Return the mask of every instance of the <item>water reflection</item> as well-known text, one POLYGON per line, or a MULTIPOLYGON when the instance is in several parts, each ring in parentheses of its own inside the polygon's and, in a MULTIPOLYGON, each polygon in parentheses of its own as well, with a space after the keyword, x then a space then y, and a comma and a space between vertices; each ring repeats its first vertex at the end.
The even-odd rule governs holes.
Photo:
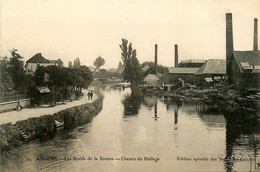
POLYGON ((156 122, 159 117, 157 115, 157 97, 156 99, 154 109, 154 118, 156 122))
POLYGON ((142 96, 139 94, 130 94, 132 95, 127 95, 123 101, 122 104, 123 102, 124 108, 124 117, 137 115, 139 111, 142 99, 142 96))
POLYGON ((260 144, 259 123, 257 119, 251 118, 245 118, 245 115, 241 114, 233 114, 231 115, 227 115, 225 116, 226 120, 226 156, 224 161, 225 167, 227 171, 232 171, 236 162, 237 156, 239 156, 249 158, 250 168, 250 170, 255 170, 260 167, 257 167, 257 159, 259 154, 260 144), (236 154, 239 149, 239 153, 238 155, 236 154), (236 118, 235 118, 232 115, 236 115, 236 118))
POLYGON ((241 114, 230 114, 224 115, 225 112, 219 107, 215 106, 208 106, 202 102, 190 103, 180 101, 167 96, 163 96, 161 100, 166 106, 166 111, 174 111, 174 118, 175 130, 177 130, 178 118, 180 109, 183 110, 182 106, 187 114, 192 114, 197 113, 200 118, 208 127, 213 129, 222 128, 226 127, 226 146, 225 155, 223 159, 224 166, 226 171, 232 171, 240 168, 240 162, 244 160, 248 165, 248 169, 255 171, 259 168, 259 162, 258 158, 260 146, 260 130, 259 119, 251 117, 257 115, 251 115, 241 114))
POLYGON ((259 121, 254 118, 245 118, 235 115, 235 118, 212 110, 210 106, 199 107, 198 102, 189 103, 180 101, 168 96, 164 97, 131 95, 129 89, 123 90, 106 87, 102 87, 100 91, 104 96, 103 109, 90 123, 79 128, 68 131, 65 136, 63 132, 52 140, 43 143, 31 142, 23 146, 4 155, 1 161, 0 169, 14 171, 34 171, 31 169, 36 169, 48 171, 84 171, 88 170, 93 171, 131 171, 172 171, 173 168, 179 171, 221 171, 237 171, 241 170, 246 171, 256 169, 259 161, 259 143, 260 139, 259 130, 259 121), (23 157, 33 157, 44 153, 50 155, 56 155, 61 158, 65 156, 71 157, 76 156, 93 156, 116 157, 127 156, 131 157, 148 156, 159 157, 161 160, 155 163, 151 162, 147 162, 95 161, 66 161, 50 162, 26 161, 23 157), (176 160, 176 156, 191 157, 209 157, 223 158, 215 162, 181 162, 176 160), (236 161, 236 159, 241 157, 250 159, 251 156, 252 161, 236 161), (10 157, 17 157, 16 161, 10 157))

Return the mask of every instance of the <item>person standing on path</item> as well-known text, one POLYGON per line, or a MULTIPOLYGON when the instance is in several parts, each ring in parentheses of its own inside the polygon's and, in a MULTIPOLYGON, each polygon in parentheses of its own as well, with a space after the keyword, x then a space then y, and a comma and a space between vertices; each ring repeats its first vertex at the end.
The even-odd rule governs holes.
POLYGON ((22 109, 21 102, 19 98, 17 104, 17 109, 16 107, 17 111, 21 111, 22 109))
POLYGON ((92 101, 93 96, 93 92, 91 90, 90 95, 92 101))
POLYGON ((88 101, 90 99, 91 95, 90 90, 88 93, 88 101))

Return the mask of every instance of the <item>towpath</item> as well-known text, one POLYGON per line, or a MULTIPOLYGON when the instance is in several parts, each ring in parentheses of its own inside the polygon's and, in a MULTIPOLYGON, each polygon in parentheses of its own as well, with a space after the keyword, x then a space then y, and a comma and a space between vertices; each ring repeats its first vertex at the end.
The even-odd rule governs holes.
POLYGON ((78 100, 73 100, 73 102, 65 102, 65 104, 57 105, 53 107, 46 107, 28 108, 23 109, 20 111, 12 111, 8 112, 0 113, 0 125, 8 123, 10 123, 14 124, 18 121, 25 120, 29 118, 35 117, 39 117, 44 115, 51 114, 51 115, 58 112, 71 107, 78 106, 83 104, 90 103, 96 100, 98 96, 94 92, 92 100, 88 100, 88 95, 87 97, 88 90, 83 90, 84 96, 82 97, 78 100))

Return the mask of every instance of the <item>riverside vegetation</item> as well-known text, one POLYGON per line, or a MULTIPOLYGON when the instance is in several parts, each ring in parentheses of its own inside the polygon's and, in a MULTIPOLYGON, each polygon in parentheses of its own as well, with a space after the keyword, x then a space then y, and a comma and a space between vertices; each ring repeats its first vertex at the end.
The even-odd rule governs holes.
POLYGON ((57 133, 57 125, 55 124, 55 120, 64 123, 63 130, 70 130, 77 127, 85 124, 91 121, 95 115, 96 115, 102 110, 103 102, 103 97, 99 95, 97 99, 94 102, 66 109, 52 115, 46 115, 36 118, 30 118, 26 120, 16 122, 13 126, 11 123, 0 125, 0 151, 3 152, 9 150, 22 144, 27 141, 39 139, 39 141, 43 141, 54 138, 57 133), (21 133, 25 133, 29 138, 25 138, 21 133))

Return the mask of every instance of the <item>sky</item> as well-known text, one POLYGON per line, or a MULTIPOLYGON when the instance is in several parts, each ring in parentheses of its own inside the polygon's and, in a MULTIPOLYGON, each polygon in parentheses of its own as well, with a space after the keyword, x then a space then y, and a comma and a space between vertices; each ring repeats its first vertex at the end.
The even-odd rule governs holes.
MULTIPOLYGON (((10 56, 9 50, 13 48, 18 49, 18 53, 23 56, 25 61, 37 53, 41 53, 45 58, 53 60, 60 58, 67 67, 69 61, 79 58, 82 65, 92 66, 95 59, 99 56, 103 57, 105 60, 104 68, 117 68, 119 61, 121 61, 121 51, 119 47, 122 37, 133 43, 133 48, 137 50, 137 57, 141 63, 145 61, 154 61, 154 45, 158 43, 158 64, 166 66, 174 66, 174 44, 178 44, 179 57, 179 61, 189 59, 224 59, 226 51, 225 46, 225 13, 232 13, 233 19, 234 50, 253 50, 253 34, 254 18, 260 19, 260 0, 144 0, 21 0, 1 0, 0 33, 0 57, 6 56, 10 56)), ((260 26, 258 21, 258 36, 260 26)))

